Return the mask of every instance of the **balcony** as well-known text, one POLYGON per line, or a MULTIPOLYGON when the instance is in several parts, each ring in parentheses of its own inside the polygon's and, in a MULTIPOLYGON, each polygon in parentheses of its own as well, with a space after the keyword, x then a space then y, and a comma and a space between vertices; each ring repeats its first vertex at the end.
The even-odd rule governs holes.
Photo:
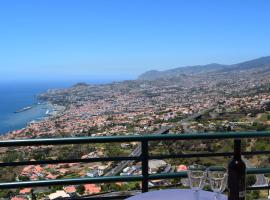
MULTIPOLYGON (((115 169, 105 176, 90 178, 77 178, 67 179, 45 180, 30 181, 4 182, 0 183, 0 190, 7 189, 13 189, 33 187, 45 187, 59 185, 74 185, 92 183, 96 184, 99 183, 126 182, 141 181, 141 192, 147 192, 149 189, 149 181, 153 180, 164 179, 186 178, 188 173, 184 172, 149 174, 149 165, 148 161, 151 160, 190 158, 221 157, 229 157, 233 155, 233 152, 200 152, 184 154, 152 155, 149 152, 151 147, 149 142, 160 141, 172 141, 209 140, 218 139, 231 140, 237 138, 266 138, 270 137, 270 132, 225 132, 223 133, 207 133, 185 134, 162 134, 152 135, 130 136, 88 137, 63 138, 41 139, 30 139, 14 140, 0 141, 0 147, 14 147, 29 146, 52 145, 83 144, 108 143, 131 142, 138 142, 141 144, 128 156, 94 158, 80 159, 56 160, 41 160, 33 161, 11 162, 6 162, 0 163, 0 167, 8 167, 32 165, 59 164, 64 163, 79 163, 102 162, 107 162, 112 161, 119 162, 115 169), (142 164, 142 171, 141 175, 122 176, 118 175, 121 169, 134 161, 141 162, 142 164)), ((270 174, 270 168, 247 168, 247 174, 270 174)), ((116 195, 118 196, 102 197, 92 196, 84 197, 80 197, 80 199, 125 199, 130 195, 116 195)), ((270 154, 270 151, 249 151, 241 153, 246 156, 270 154)), ((248 187, 247 190, 269 190, 270 186, 268 185, 259 185, 248 187)))

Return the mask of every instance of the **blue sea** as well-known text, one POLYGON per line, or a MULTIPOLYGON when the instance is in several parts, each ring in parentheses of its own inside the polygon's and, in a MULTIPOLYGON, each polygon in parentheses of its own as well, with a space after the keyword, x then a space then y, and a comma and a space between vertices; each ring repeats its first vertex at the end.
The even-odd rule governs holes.
MULTIPOLYGON (((37 95, 41 93, 45 92, 49 89, 55 89, 66 88, 70 87, 80 81, 56 82, 1 82, 0 80, 0 134, 4 134, 10 131, 20 129, 26 127, 29 122, 34 121, 40 120, 46 116, 47 110, 51 111, 53 109, 47 104, 42 104, 38 105, 37 95), (30 109, 19 113, 14 113, 14 112, 29 106, 34 106, 30 109)), ((89 81, 86 83, 96 84, 100 84, 112 82, 112 80, 98 80, 96 81, 89 81)))
POLYGON ((52 109, 48 104, 42 104, 38 105, 37 94, 44 92, 51 88, 64 88, 72 85, 69 83, 59 83, 55 82, 53 83, 49 83, 41 82, 43 83, 35 82, 12 82, 14 83, 6 82, 1 82, 0 85, 0 134, 4 134, 10 131, 20 129, 26 126, 30 122, 34 120, 39 120, 46 116, 46 112, 47 110, 51 111, 52 109), (34 106, 30 109, 19 113, 14 113, 14 112, 29 106, 34 106))

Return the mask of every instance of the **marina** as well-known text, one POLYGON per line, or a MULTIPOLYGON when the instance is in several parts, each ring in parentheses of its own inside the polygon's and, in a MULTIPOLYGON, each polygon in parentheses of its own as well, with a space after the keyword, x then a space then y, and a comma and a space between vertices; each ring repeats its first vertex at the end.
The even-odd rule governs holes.
POLYGON ((17 130, 23 128, 32 123, 34 123, 45 119, 49 117, 53 113, 54 107, 54 106, 48 103, 35 103, 31 106, 24 107, 18 110, 11 112, 10 113, 5 115, 5 119, 1 120, 2 125, 0 130, 0 134, 4 134, 9 132, 10 131, 17 130))

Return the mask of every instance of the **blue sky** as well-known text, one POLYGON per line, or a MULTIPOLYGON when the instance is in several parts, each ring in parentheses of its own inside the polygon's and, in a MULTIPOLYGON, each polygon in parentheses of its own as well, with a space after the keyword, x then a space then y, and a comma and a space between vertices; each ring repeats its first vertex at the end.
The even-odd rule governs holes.
POLYGON ((270 0, 264 0, 132 0, 46 0, 42 1, 32 0, 9 0, 0 2, 0 80, 74 80, 83 81, 135 79, 139 74, 147 70, 154 69, 162 70, 187 65, 205 64, 215 62, 228 64, 264 56, 270 55, 270 26, 269 22, 270 16, 270 0))

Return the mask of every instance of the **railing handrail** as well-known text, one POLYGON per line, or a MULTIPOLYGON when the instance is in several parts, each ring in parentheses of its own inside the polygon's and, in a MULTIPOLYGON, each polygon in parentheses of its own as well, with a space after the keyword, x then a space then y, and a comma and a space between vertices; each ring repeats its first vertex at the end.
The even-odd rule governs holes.
MULTIPOLYGON (((133 175, 131 176, 112 176, 84 178, 59 179, 51 180, 42 180, 30 181, 10 182, 0 183, 0 189, 11 189, 18 188, 37 187, 42 186, 63 185, 67 185, 72 184, 72 185, 89 183, 100 183, 121 182, 143 181, 143 176, 141 175, 133 175)), ((148 176, 148 180, 170 179, 177 178, 187 178, 187 171, 182 171, 184 172, 164 173, 151 174, 148 176)), ((270 168, 248 168, 247 170, 247 174, 249 175, 260 174, 270 174, 270 168)), ((270 189, 270 186, 266 187, 264 186, 263 190, 264 189, 270 189)))
MULTIPOLYGON (((0 183, 0 189, 6 189, 19 188, 43 186, 90 183, 124 182, 135 181, 142 181, 142 191, 144 192, 148 191, 148 181, 158 179, 168 179, 185 177, 187 176, 186 172, 159 174, 148 174, 148 160, 155 159, 177 158, 186 157, 196 157, 201 156, 205 157, 214 156, 228 156, 232 155, 232 152, 214 153, 202 153, 171 155, 149 155, 148 146, 150 141, 181 140, 195 140, 218 139, 252 138, 270 137, 270 132, 266 131, 262 132, 251 131, 249 132, 228 132, 202 133, 176 134, 140 135, 118 136, 87 137, 53 138, 46 139, 42 138, 38 139, 1 140, 0 142, 0 147, 23 146, 55 145, 79 144, 96 143, 128 142, 137 142, 141 143, 141 154, 133 157, 109 157, 101 158, 79 159, 64 160, 42 161, 28 161, 4 163, 0 163, 0 167, 10 166, 45 164, 49 163, 68 162, 72 163, 73 161, 80 162, 109 161, 116 161, 127 160, 142 161, 142 175, 122 176, 109 176, 90 178, 58 179, 54 180, 26 181, 24 182, 14 182, 0 183)), ((270 168, 262 168, 260 169, 254 168, 247 169, 247 174, 263 174, 270 173, 270 168)), ((252 155, 265 153, 270 154, 270 151, 259 151, 257 152, 244 152, 245 155, 252 155)), ((269 189, 268 185, 263 187, 258 187, 255 189, 269 189)))
POLYGON ((153 141, 176 140, 196 140, 219 139, 223 139, 246 138, 251 138, 270 137, 270 132, 268 131, 256 132, 258 131, 252 131, 248 132, 220 132, 206 133, 172 134, 164 134, 152 135, 148 134, 140 135, 115 136, 109 136, 87 137, 79 137, 57 138, 48 138, 28 139, 8 140, 4 140, 0 141, 0 147, 23 146, 29 146, 50 145, 61 145, 72 144, 95 143, 100 143, 123 142, 141 142, 146 140, 149 141, 153 141))

